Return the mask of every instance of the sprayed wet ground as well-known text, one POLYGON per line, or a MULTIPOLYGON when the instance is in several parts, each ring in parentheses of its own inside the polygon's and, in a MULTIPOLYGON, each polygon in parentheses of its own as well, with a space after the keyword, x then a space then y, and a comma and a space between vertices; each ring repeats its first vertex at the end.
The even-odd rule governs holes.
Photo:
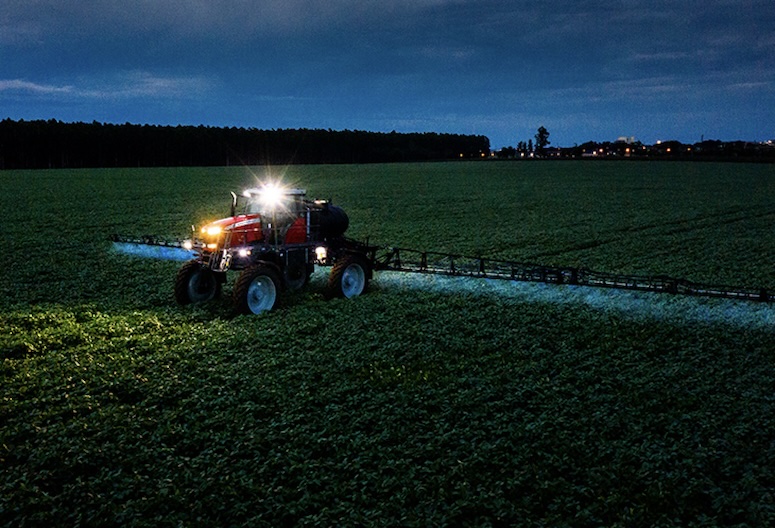
MULTIPOLYGON (((467 294, 485 297, 497 296, 522 302, 584 305, 602 312, 613 312, 620 316, 679 322, 723 323, 743 328, 775 329, 775 306, 765 303, 748 302, 644 292, 637 292, 580 286, 558 285, 490 279, 402 273, 398 272, 376 272, 374 280, 375 286, 386 289, 433 291, 452 295, 467 294)), ((327 273, 324 269, 316 273, 327 273)))

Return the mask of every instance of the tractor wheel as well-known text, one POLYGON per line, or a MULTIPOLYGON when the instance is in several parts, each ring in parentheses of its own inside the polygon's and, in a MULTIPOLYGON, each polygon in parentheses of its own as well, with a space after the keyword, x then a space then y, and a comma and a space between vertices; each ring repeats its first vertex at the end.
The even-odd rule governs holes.
POLYGON ((308 281, 311 274, 306 271, 306 266, 295 266, 293 267, 287 267, 283 274, 284 285, 286 289, 292 291, 301 289, 308 281))
POLYGON ((258 264, 243 271, 235 284, 233 292, 235 307, 240 314, 256 314, 273 309, 276 305, 280 288, 280 281, 279 274, 272 268, 266 265, 258 264))
POLYGON ((182 266, 179 271, 176 280, 174 290, 176 300, 179 304, 184 305, 192 303, 199 303, 209 301, 217 297, 220 293, 222 281, 218 278, 214 272, 197 261, 189 261, 182 266))
POLYGON ((335 263, 330 274, 329 279, 327 293, 328 298, 340 297, 349 298, 355 297, 365 292, 367 288, 370 275, 370 266, 367 259, 360 255, 348 255, 335 263))

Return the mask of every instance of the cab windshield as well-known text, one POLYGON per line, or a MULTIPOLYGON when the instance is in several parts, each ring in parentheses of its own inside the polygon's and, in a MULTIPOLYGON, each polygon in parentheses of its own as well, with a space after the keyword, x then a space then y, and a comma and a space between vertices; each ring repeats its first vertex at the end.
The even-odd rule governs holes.
POLYGON ((302 209, 302 199, 300 196, 288 195, 283 196, 279 201, 268 201, 262 194, 253 194, 246 198, 242 210, 244 214, 259 214, 263 216, 278 215, 278 216, 297 215, 302 209))
POLYGON ((265 205, 259 200, 257 196, 253 196, 247 199, 243 210, 245 214, 265 214, 269 211, 265 211, 265 205))

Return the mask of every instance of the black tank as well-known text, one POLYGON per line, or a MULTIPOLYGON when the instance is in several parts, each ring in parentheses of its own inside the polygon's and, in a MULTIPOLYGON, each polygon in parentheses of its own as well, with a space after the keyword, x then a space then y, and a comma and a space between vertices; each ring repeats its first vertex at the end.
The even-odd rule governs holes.
POLYGON ((317 204, 311 212, 311 223, 313 227, 317 227, 320 238, 330 238, 342 236, 349 227, 349 219, 343 208, 327 203, 317 204))

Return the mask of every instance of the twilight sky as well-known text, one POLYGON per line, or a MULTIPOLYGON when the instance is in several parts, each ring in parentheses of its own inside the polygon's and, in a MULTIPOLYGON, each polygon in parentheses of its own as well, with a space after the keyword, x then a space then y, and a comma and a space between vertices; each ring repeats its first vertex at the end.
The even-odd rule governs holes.
POLYGON ((775 2, 771 0, 527 0, 2 0, 0 7, 0 118, 227 126, 266 128, 320 128, 410 132, 443 132, 487 135, 494 149, 532 138, 540 125, 549 129, 552 145, 569 146, 589 140, 604 141, 631 135, 646 143, 674 139, 690 143, 705 139, 775 140, 775 2))

